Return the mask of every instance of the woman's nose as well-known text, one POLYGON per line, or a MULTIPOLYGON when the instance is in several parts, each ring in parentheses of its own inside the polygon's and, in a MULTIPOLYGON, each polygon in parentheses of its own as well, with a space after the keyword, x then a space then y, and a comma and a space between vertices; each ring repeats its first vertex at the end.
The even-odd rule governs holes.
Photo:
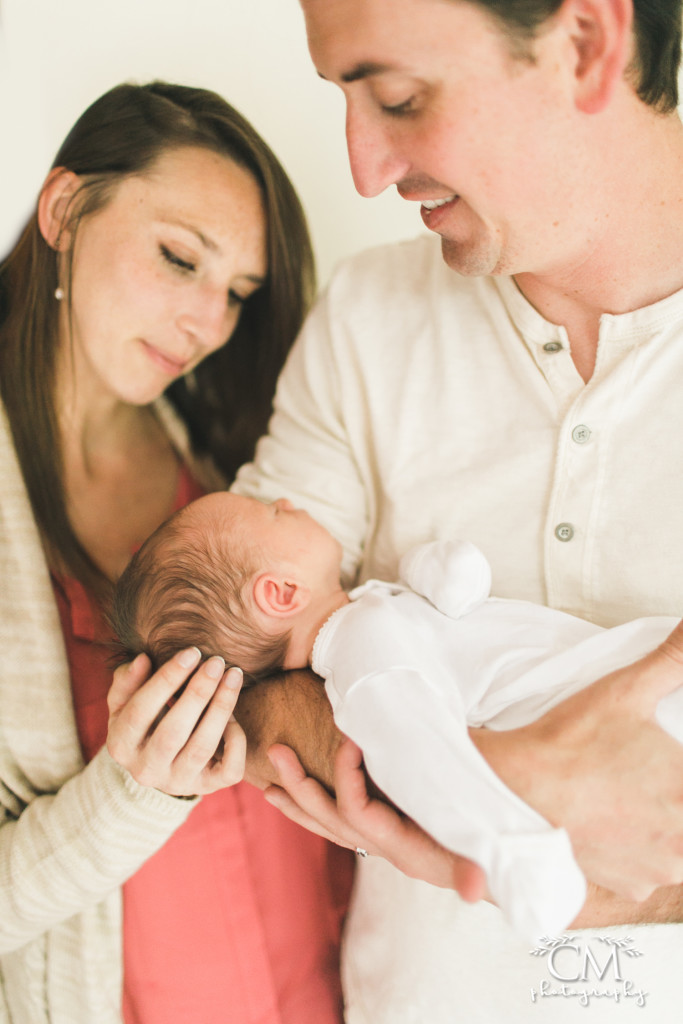
POLYGON ((208 351, 213 351, 225 344, 237 323, 239 307, 234 312, 228 307, 225 293, 204 288, 199 290, 186 300, 177 322, 182 331, 192 336, 193 340, 208 351))

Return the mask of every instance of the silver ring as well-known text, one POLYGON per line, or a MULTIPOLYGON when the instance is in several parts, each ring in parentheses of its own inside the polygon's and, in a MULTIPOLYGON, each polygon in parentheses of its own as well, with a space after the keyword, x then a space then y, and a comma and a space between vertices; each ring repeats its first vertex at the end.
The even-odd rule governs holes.
POLYGON ((362 848, 358 847, 357 847, 355 852, 359 857, 363 857, 364 858, 368 856, 368 854, 366 850, 362 848))

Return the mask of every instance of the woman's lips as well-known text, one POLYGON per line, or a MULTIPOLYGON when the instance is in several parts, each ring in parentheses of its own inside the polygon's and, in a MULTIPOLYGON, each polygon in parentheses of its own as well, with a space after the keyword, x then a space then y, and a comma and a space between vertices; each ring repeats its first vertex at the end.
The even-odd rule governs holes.
POLYGON ((170 376, 177 376, 185 372, 189 362, 188 360, 180 360, 168 355, 146 341, 142 341, 143 346, 149 359, 165 373, 170 376))

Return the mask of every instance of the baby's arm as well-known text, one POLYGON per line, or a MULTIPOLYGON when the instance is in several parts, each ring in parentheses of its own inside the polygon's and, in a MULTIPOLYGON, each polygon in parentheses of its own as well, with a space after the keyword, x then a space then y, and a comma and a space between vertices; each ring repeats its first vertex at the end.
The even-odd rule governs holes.
POLYGON ((361 747, 369 775, 395 803, 444 846, 480 864, 486 874, 491 895, 515 929, 530 938, 543 933, 558 933, 570 925, 583 904, 587 887, 573 857, 569 839, 564 830, 555 829, 506 787, 470 742, 464 710, 456 692, 446 695, 421 672, 399 666, 375 673, 354 684, 334 711, 338 726, 361 747))

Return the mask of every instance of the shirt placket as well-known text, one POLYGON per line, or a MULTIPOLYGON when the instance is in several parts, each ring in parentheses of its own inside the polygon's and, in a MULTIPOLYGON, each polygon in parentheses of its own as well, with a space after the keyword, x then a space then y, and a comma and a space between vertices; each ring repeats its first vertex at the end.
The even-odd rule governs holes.
POLYGON ((630 346, 614 344, 601 347, 594 375, 572 400, 559 420, 554 478, 544 528, 545 579, 548 605, 591 619, 599 619, 599 609, 595 607, 594 580, 596 568, 596 547, 599 543, 599 523, 612 435, 618 423, 619 411, 632 374, 634 354, 630 346))

